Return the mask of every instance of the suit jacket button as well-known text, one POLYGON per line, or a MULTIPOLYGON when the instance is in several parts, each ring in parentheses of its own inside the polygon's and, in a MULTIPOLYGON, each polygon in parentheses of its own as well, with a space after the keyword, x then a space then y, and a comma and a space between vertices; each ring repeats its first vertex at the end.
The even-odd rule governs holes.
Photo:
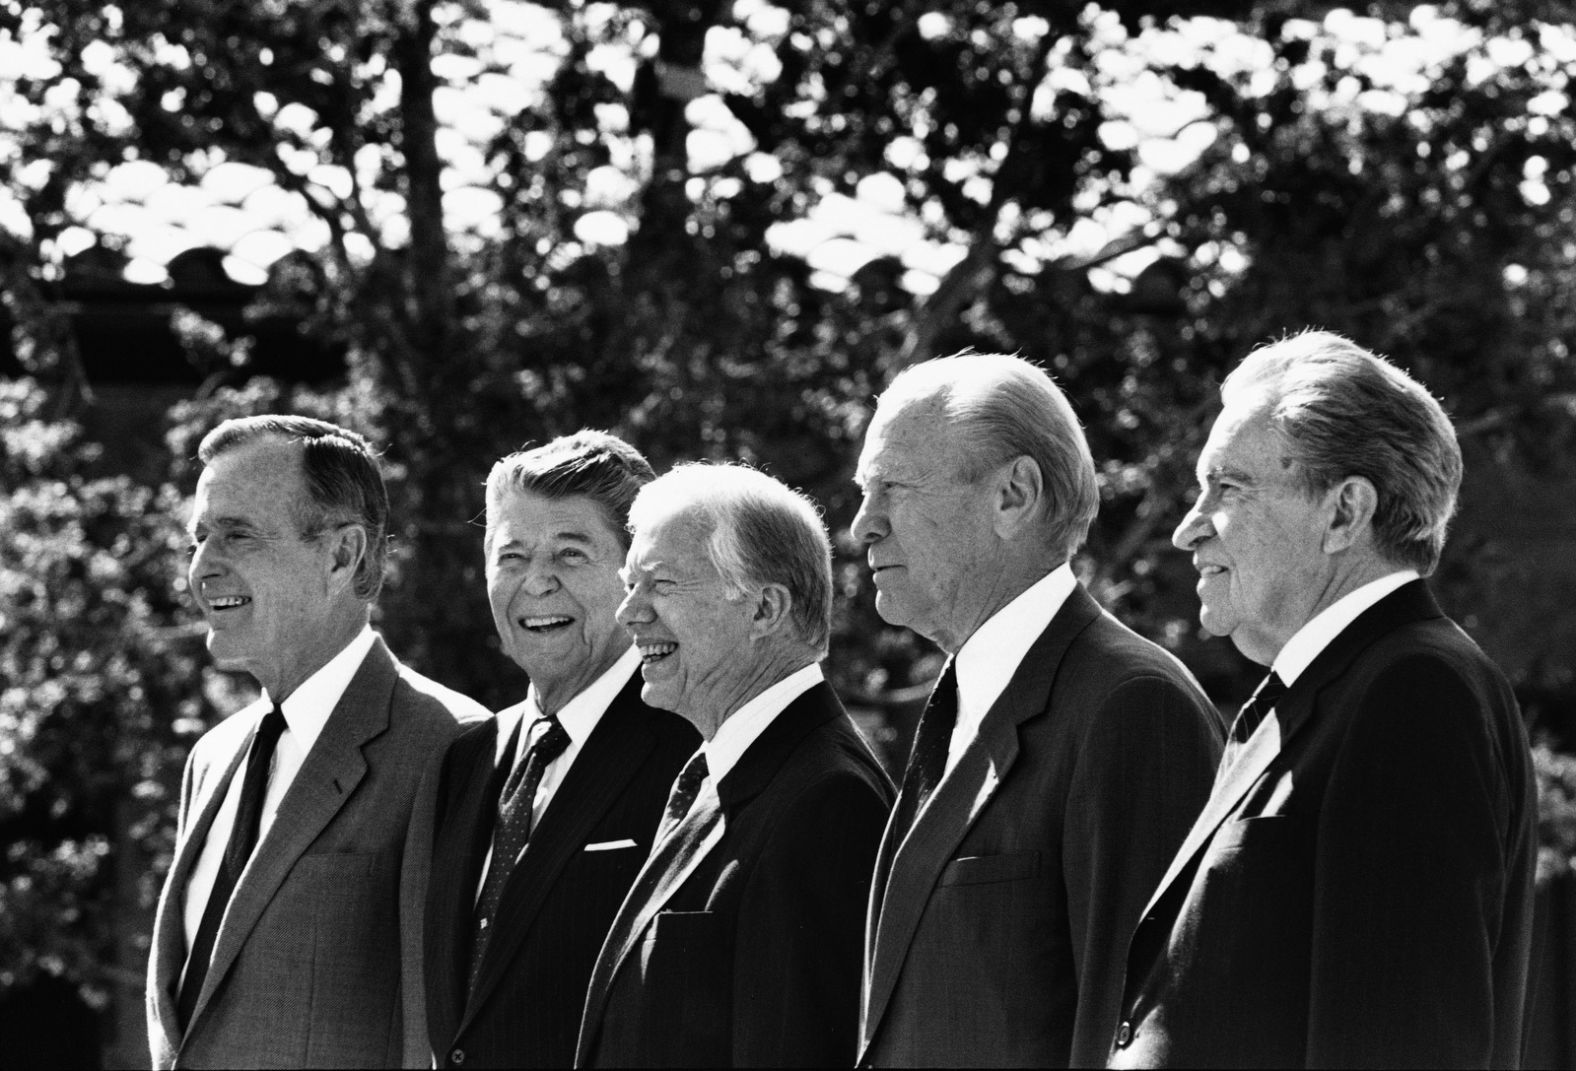
POLYGON ((455 1048, 450 1054, 450 1061, 454 1066, 463 1065, 466 1055, 463 1049, 455 1048))
POLYGON ((1122 1021, 1119 1027, 1116 1039, 1116 1043, 1118 1047, 1125 1047, 1131 1042, 1133 1035, 1133 1028, 1130 1021, 1122 1021))

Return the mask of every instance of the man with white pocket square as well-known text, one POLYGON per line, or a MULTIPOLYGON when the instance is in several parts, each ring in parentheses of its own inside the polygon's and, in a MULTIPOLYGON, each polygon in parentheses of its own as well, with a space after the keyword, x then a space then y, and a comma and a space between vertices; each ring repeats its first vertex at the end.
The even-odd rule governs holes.
POLYGON ((624 593, 619 571, 628 548, 627 514, 635 493, 655 475, 637 450, 610 434, 586 430, 498 461, 487 480, 485 552, 489 600, 504 652, 531 676, 528 697, 457 739, 446 757, 427 914, 425 1011, 436 1067, 565 1067, 572 1061, 587 981, 612 918, 646 857, 673 780, 700 742, 697 732, 677 715, 649 707, 640 700, 639 656, 614 615, 624 593))

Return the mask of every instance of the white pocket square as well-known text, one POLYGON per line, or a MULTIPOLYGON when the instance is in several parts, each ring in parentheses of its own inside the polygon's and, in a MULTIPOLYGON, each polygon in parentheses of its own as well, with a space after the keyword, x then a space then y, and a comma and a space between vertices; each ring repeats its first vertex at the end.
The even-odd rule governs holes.
POLYGON ((587 844, 584 849, 587 852, 608 851, 628 848, 639 847, 634 839, 626 838, 618 840, 587 844))

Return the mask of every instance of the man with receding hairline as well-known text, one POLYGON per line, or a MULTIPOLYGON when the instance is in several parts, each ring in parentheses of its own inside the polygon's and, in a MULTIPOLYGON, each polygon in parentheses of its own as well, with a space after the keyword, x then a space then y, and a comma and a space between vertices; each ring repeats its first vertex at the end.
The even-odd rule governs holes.
POLYGON ((1073 410, 1046 372, 1018 357, 971 354, 925 362, 902 372, 879 399, 857 468, 864 499, 852 530, 867 552, 882 618, 933 639, 950 657, 917 730, 913 753, 879 854, 869 909, 860 1066, 1086 1066, 1103 1060, 1119 1006, 1122 950, 1145 899, 1207 794, 1220 747, 1217 715, 1182 664, 1102 611, 1076 580, 1068 562, 1083 540, 1099 504, 1093 462, 1073 410))
POLYGON ((1234 723, 1212 795, 1152 896, 1130 942, 1121 1021, 1113 1034, 1109 1063, 1122 1067, 1518 1067, 1531 933, 1536 807, 1528 741, 1508 682, 1482 651, 1440 610, 1423 579, 1438 566, 1463 470, 1454 430, 1439 403, 1404 371, 1336 334, 1311 330, 1251 352, 1221 387, 1224 405, 1197 464, 1200 495, 1172 537, 1199 570, 1200 622, 1270 671, 1234 723))
POLYGON ((227 421, 205 437, 191 523, 190 589, 209 626, 208 647, 220 669, 250 673, 264 690, 261 699, 211 728, 193 748, 183 779, 177 848, 158 906, 149 964, 147 1008, 154 1067, 382 1067, 428 1062, 423 1023, 402 1011, 402 994, 421 990, 422 907, 440 760, 464 721, 485 718, 483 708, 402 666, 368 625, 370 606, 382 587, 388 518, 387 496, 374 454, 361 435, 326 422, 297 416, 263 416, 227 421))

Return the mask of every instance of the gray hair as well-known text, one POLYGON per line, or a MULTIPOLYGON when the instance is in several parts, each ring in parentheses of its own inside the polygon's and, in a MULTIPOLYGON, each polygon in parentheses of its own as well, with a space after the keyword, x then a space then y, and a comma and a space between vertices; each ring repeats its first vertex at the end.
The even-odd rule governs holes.
POLYGON ((630 526, 636 530, 678 516, 698 517, 708 530, 705 551, 733 598, 743 597, 751 589, 772 582, 786 587, 791 599, 791 622, 798 637, 824 657, 829 644, 832 598, 831 549, 828 534, 817 506, 806 496, 764 473, 740 464, 692 463, 680 465, 639 490, 630 513, 630 526))
POLYGON ((1414 567, 1425 576, 1437 567, 1462 478, 1462 459, 1452 423, 1437 400, 1405 371, 1336 333, 1311 330, 1265 345, 1250 353, 1225 380, 1220 391, 1225 402, 1262 390, 1270 407, 1269 418, 1286 443, 1289 460, 1305 494, 1318 496, 1351 475, 1368 479, 1378 492, 1373 524, 1377 549, 1389 562, 1414 567))
POLYGON ((386 488, 372 447, 361 434, 326 421, 296 415, 268 414, 226 420, 207 434, 198 447, 198 458, 206 465, 219 455, 255 441, 274 440, 299 447, 307 501, 293 503, 294 520, 303 539, 313 539, 333 523, 349 522, 361 525, 367 534, 367 548, 356 568, 351 588, 358 599, 371 603, 382 589, 387 554, 389 506, 386 488))
POLYGON ((554 500, 577 496, 588 498, 600 508, 623 550, 629 550, 628 520, 630 508, 640 488, 655 479, 655 473, 645 456, 625 441, 604 431, 584 429, 572 435, 562 436, 542 446, 509 454, 494 464, 486 480, 487 538, 490 543, 494 518, 504 495, 511 490, 527 492, 554 500))
POLYGON ((961 476, 966 481, 975 481, 991 468, 1018 456, 1028 456, 1039 467, 1045 490, 1044 520, 1048 545, 1062 557, 1070 557, 1083 544, 1099 507, 1099 494, 1092 457, 1080 422, 1063 392, 1044 369, 1016 355, 961 353, 917 363, 899 373, 878 400, 878 408, 930 398, 940 406, 944 418, 964 445, 961 476))

